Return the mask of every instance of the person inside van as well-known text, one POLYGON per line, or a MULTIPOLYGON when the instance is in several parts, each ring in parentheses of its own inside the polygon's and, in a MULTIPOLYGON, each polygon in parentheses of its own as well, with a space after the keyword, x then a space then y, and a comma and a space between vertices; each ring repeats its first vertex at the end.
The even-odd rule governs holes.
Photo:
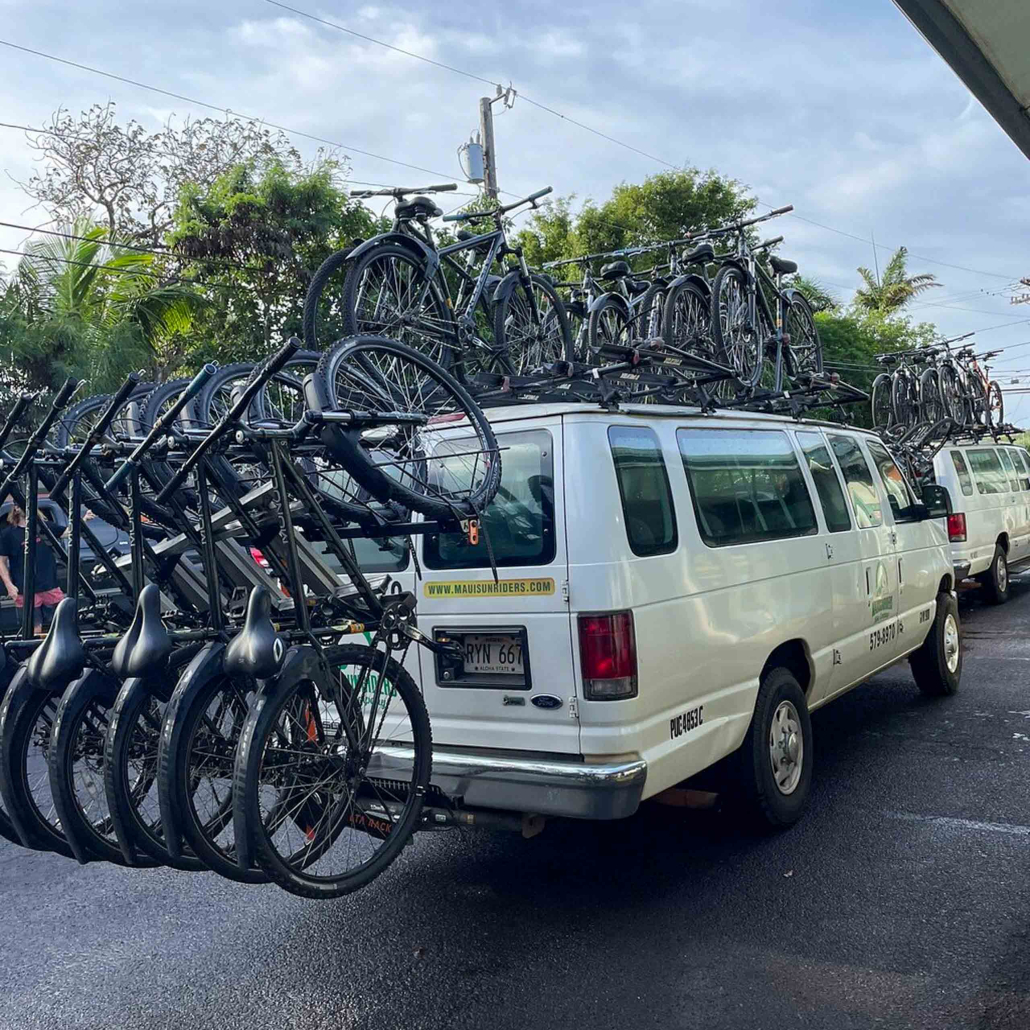
MULTIPOLYGON (((26 603, 23 593, 25 563, 24 558, 26 519, 24 510, 15 503, 9 511, 0 529, 0 577, 8 595, 19 609, 26 603)), ((65 596, 59 585, 56 558, 48 543, 37 534, 36 544, 33 606, 35 610, 34 622, 37 635, 42 635, 44 626, 49 624, 56 606, 65 596)), ((42 521, 43 515, 38 512, 38 518, 42 521)))

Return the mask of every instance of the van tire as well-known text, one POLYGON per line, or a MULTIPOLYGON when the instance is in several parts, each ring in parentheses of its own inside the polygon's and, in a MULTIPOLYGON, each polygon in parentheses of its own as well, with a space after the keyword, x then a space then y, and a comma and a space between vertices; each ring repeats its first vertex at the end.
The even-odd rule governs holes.
POLYGON ((958 690, 962 667, 962 653, 957 599, 950 592, 943 592, 937 595, 937 607, 933 624, 923 644, 910 656, 910 664, 916 684, 924 695, 934 697, 951 696, 958 690), (949 639, 954 634, 958 634, 957 651, 951 654, 951 664, 949 664, 949 648, 953 645, 949 639), (953 624, 949 626, 949 619, 953 620, 953 624))
POLYGON ((1007 556, 1001 544, 996 544, 995 554, 989 569, 977 577, 983 588, 984 596, 988 603, 997 605, 1005 603, 1009 598, 1009 573, 1007 565, 1007 556))
POLYGON ((794 824, 803 814, 809 797, 812 775, 813 743, 811 722, 804 694, 793 674, 786 668, 776 667, 767 671, 762 678, 751 723, 738 754, 738 798, 743 815, 752 826, 766 831, 784 829, 794 824), (774 733, 774 720, 797 728, 792 734, 800 745, 800 773, 788 794, 781 789, 774 774, 770 740, 774 733), (789 720, 788 724, 780 721, 785 714, 789 720))

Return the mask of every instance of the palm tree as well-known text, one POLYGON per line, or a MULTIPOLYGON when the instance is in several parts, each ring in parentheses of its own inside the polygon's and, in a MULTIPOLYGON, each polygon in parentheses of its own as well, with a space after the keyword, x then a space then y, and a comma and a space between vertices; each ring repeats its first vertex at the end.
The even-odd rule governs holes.
POLYGON ((37 369, 40 377, 46 374, 46 364, 53 366, 50 375, 68 373, 89 379, 94 391, 112 387, 130 371, 143 367, 156 379, 166 371, 162 348, 170 339, 189 330, 194 313, 207 301, 196 291, 169 276, 161 256, 108 243, 107 227, 80 220, 62 230, 66 236, 52 236, 30 242, 17 270, 17 284, 26 331, 24 361, 45 366, 37 369))
POLYGON ((907 275, 907 248, 899 247, 894 253, 884 270, 882 279, 867 268, 861 266, 857 270, 865 285, 856 291, 854 300, 857 307, 868 312, 887 316, 897 311, 918 295, 931 288, 940 286, 933 274, 907 275))

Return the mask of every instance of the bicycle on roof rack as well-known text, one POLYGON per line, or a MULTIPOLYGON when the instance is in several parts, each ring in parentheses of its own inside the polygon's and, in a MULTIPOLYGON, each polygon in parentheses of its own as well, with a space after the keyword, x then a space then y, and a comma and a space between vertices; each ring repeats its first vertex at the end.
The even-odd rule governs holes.
POLYGON ((822 349, 811 306, 800 290, 782 286, 782 276, 797 272, 797 264, 774 255, 769 258, 772 274, 766 271, 756 255, 776 239, 754 248, 748 241, 744 229, 793 210, 789 205, 716 231, 721 235, 735 235, 736 243, 733 253, 722 257, 713 283, 711 320, 712 334, 721 362, 737 370, 738 378, 745 391, 756 391, 761 387, 775 393, 783 389, 786 382, 804 374, 821 375, 823 371, 822 349))
MULTIPOLYGON (((504 215, 527 204, 533 207, 552 190, 550 186, 522 199, 490 210, 443 215, 444 222, 494 222, 488 231, 460 232, 457 241, 440 246, 435 238, 429 220, 442 214, 430 198, 418 195, 397 205, 394 230, 361 243, 346 256, 347 270, 341 301, 346 335, 377 334, 395 337, 429 356, 464 381, 479 371, 519 374, 546 363, 570 358, 571 342, 563 304, 549 279, 530 271, 521 248, 509 243, 504 215), (508 257, 515 257, 517 266, 499 276, 495 270, 508 257), (467 256, 464 264, 454 259, 463 252, 467 256)), ((317 310, 316 288, 324 282, 313 282, 306 309, 317 310)))

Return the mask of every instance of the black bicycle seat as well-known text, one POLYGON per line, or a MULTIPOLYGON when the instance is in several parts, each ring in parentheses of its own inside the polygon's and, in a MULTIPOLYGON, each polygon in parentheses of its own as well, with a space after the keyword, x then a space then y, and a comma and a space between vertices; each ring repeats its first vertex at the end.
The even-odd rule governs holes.
POLYGON ((920 352, 916 352, 911 355, 911 360, 916 364, 925 364, 929 360, 926 354, 920 352))
POLYGON ((404 220, 419 217, 437 217, 442 216, 443 212, 428 196, 418 195, 396 206, 395 212, 397 219, 404 220))
POLYGON ((877 355, 874 360, 884 365, 890 365, 898 362, 898 356, 891 354, 885 355, 877 355))
POLYGON ((714 262, 715 258, 714 249, 710 243, 703 243, 686 256, 684 260, 688 264, 706 264, 714 262))
POLYGON ((956 357, 965 359, 973 357, 974 353, 972 348, 963 348, 956 353, 956 357))
POLYGON ((650 286, 649 282, 645 280, 636 280, 630 279, 626 281, 626 287, 629 292, 634 295, 640 294, 647 291, 650 286))
POLYGON ((630 275, 630 267, 626 261, 615 261, 602 266, 599 273, 599 278, 606 280, 621 278, 630 275))
POLYGON ((279 673, 285 654, 285 645, 271 621, 271 594, 265 587, 254 587, 249 596, 243 627, 227 645, 223 660, 223 671, 230 676, 246 676, 258 679, 267 679, 279 673))
POLYGON ((797 263, 774 255, 770 256, 770 264, 773 270, 777 274, 792 274, 797 272, 798 268, 797 263))
POLYGON ((33 686, 60 691, 81 674, 86 664, 86 652, 78 633, 77 620, 77 604, 73 598, 65 598, 57 606, 52 623, 42 644, 35 650, 26 663, 26 677, 33 686))
POLYGON ((154 674, 162 670, 165 666, 173 648, 172 641, 161 619, 160 606, 160 593, 157 585, 149 584, 141 592, 130 627, 115 647, 111 661, 111 670, 118 678, 140 677, 154 674))

